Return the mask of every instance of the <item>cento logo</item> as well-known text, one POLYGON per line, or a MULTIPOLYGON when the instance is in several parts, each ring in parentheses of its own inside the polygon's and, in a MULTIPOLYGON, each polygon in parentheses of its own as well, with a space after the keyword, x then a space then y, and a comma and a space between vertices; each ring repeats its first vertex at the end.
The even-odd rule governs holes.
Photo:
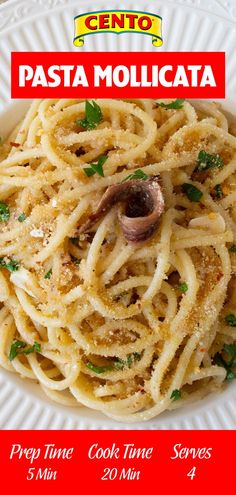
POLYGON ((149 12, 133 11, 125 11, 119 10, 113 11, 107 10, 105 11, 97 11, 79 15, 74 18, 75 25, 74 44, 75 46, 80 47, 84 45, 84 40, 85 36, 101 33, 113 33, 115 34, 130 33, 146 34, 152 37, 152 43, 155 47, 159 47, 163 44, 162 35, 162 18, 158 15, 149 12))

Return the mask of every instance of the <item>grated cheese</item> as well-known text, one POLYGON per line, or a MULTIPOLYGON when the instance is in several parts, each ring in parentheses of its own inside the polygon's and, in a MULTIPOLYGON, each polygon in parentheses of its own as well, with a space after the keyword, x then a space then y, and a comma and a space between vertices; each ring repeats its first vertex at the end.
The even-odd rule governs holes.
POLYGON ((42 230, 38 229, 34 229, 30 232, 30 236, 36 238, 43 238, 44 236, 44 232, 42 230))

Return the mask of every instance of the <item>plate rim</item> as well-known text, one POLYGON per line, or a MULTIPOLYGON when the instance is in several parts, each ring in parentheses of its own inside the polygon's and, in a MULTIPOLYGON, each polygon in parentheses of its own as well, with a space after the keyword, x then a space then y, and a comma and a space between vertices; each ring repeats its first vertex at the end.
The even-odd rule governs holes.
MULTIPOLYGON (((100 1, 98 0, 8 0, 1 4, 0 5, 0 35, 15 27, 20 25, 30 20, 32 16, 43 16, 46 12, 55 11, 59 9, 63 10, 65 6, 87 5, 91 4, 92 8, 100 1), (3 12, 9 16, 10 16, 8 20, 10 24, 9 27, 2 27, 1 20, 3 12), (24 20, 20 14, 22 7, 24 10, 24 20)), ((165 4, 177 6, 183 6, 192 9, 201 11, 223 19, 234 24, 236 23, 236 7, 235 0, 208 0, 208 3, 204 0, 165 0, 165 4)), ((116 3, 120 4, 120 0, 114 0, 114 4, 116 3)), ((149 0, 154 5, 155 7, 155 0, 149 0)))

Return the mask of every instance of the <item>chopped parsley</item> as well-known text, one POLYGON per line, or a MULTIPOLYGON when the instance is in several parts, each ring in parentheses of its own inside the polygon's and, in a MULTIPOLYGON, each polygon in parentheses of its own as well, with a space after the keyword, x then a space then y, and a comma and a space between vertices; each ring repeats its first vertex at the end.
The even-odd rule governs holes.
POLYGON ((93 102, 86 101, 85 108, 85 118, 80 120, 76 120, 76 124, 86 129, 95 129, 100 122, 102 121, 103 117, 101 109, 99 105, 93 100, 91 101, 93 102))
POLYGON ((12 361, 14 360, 17 355, 22 354, 27 354, 25 355, 35 352, 41 352, 41 346, 38 342, 34 342, 34 345, 30 347, 27 347, 27 344, 24 342, 17 340, 12 343, 9 355, 9 360, 12 361))
POLYGON ((92 371, 97 374, 101 374, 106 372, 109 371, 113 371, 113 369, 114 369, 112 365, 104 366, 100 366, 92 364, 94 363, 89 362, 87 363, 86 364, 87 368, 91 370, 92 371))
POLYGON ((214 168, 222 168, 224 164, 223 160, 220 156, 219 154, 210 154, 203 150, 201 150, 198 155, 198 162, 195 171, 199 172, 214 168))
POLYGON ((44 279, 50 279, 52 275, 52 268, 45 274, 44 279))
POLYGON ((236 253, 236 244, 233 244, 230 249, 230 252, 235 253, 236 253))
POLYGON ((142 359, 141 358, 141 354, 136 352, 135 353, 129 354, 125 360, 123 360, 119 358, 116 359, 114 363, 114 367, 117 369, 121 369, 121 370, 126 366, 130 368, 134 361, 142 359))
POLYGON ((232 327, 236 327, 236 315, 232 314, 228 314, 225 318, 225 322, 230 326, 232 327))
POLYGON ((182 108, 185 101, 185 99, 179 98, 176 99, 176 100, 168 104, 162 103, 158 103, 158 107, 159 106, 166 109, 180 109, 182 108))
POLYGON ((141 355, 140 353, 136 352, 135 352, 131 355, 133 356, 135 360, 140 360, 142 356, 141 355))
POLYGON ((106 161, 108 157, 104 155, 100 156, 102 157, 99 157, 96 163, 91 163, 89 167, 83 169, 88 178, 89 177, 92 177, 96 172, 99 176, 104 177, 103 166, 106 161))
POLYGON ((9 260, 6 261, 5 258, 0 258, 0 267, 4 268, 11 272, 14 272, 18 270, 20 266, 18 261, 9 259, 9 260))
POLYGON ((220 353, 217 353, 214 358, 214 363, 221 367, 225 368, 226 372, 227 372, 226 376, 226 380, 232 380, 236 378, 236 374, 233 370, 236 366, 236 345, 234 344, 225 344, 223 350, 228 358, 227 361, 224 359, 220 353))
POLYGON ((9 208, 7 204, 3 202, 0 202, 0 222, 4 222, 9 220, 10 216, 10 212, 9 208))
POLYGON ((173 401, 179 400, 181 397, 181 390, 177 389, 173 390, 171 395, 170 398, 174 400, 173 401))
POLYGON ((125 362, 124 366, 127 364, 128 367, 130 368, 132 364, 133 360, 132 355, 128 355, 126 363, 125 362))
POLYGON ((188 286, 186 282, 184 282, 182 283, 178 286, 178 288, 184 295, 188 290, 188 286))
POLYGON ((128 181, 131 180, 147 180, 149 177, 140 169, 136 169, 134 173, 127 176, 122 182, 128 181))
POLYGON ((23 213, 18 217, 18 221, 22 223, 23 222, 26 220, 27 216, 23 213))
POLYGON ((123 370, 126 366, 130 368, 134 361, 142 359, 141 358, 141 354, 136 352, 133 353, 128 355, 126 359, 125 360, 118 358, 115 359, 111 364, 106 366, 102 366, 94 365, 93 363, 89 362, 86 363, 86 367, 92 371, 97 374, 101 374, 106 372, 108 371, 123 370))
POLYGON ((217 184, 214 188, 216 198, 218 199, 222 199, 224 195, 224 194, 222 190, 221 184, 217 184))
POLYGON ((17 355, 18 353, 19 355, 19 349, 25 348, 26 347, 26 343, 19 341, 15 341, 11 346, 10 352, 9 355, 9 360, 12 361, 14 360, 17 355))
POLYGON ((23 351, 24 354, 29 354, 35 352, 41 352, 41 344, 37 343, 39 342, 34 342, 34 345, 33 346, 28 348, 23 351))
POLYGON ((128 355, 126 360, 125 360, 118 358, 114 361, 114 365, 115 369, 122 370, 126 366, 130 367, 131 366, 133 361, 132 359, 132 355, 128 355))
POLYGON ((182 191, 187 195, 188 199, 192 202, 199 202, 203 194, 198 188, 193 185, 189 183, 185 183, 183 184, 182 185, 182 191))

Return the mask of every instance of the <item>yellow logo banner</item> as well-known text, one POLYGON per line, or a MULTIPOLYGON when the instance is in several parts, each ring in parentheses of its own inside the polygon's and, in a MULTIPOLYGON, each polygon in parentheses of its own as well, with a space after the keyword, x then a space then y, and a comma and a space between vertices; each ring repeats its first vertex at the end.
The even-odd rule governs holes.
POLYGON ((152 36, 152 43, 155 47, 159 47, 163 44, 162 35, 162 18, 155 14, 137 11, 123 11, 120 10, 116 11, 102 11, 92 12, 80 15, 74 18, 75 24, 74 45, 80 47, 84 45, 84 37, 91 34, 104 33, 112 33, 119 34, 132 32, 152 36))

